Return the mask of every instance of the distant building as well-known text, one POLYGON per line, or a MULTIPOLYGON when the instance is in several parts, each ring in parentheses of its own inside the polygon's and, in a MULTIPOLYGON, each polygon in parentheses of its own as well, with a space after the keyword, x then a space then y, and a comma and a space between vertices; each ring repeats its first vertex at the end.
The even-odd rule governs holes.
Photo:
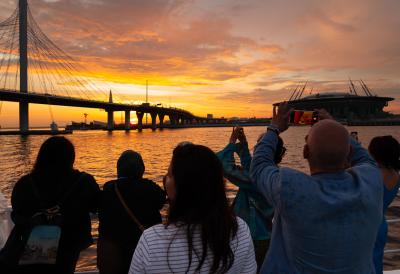
MULTIPOLYGON (((383 110, 394 98, 377 96, 372 94, 370 90, 361 79, 360 84, 364 94, 359 95, 351 79, 349 85, 350 91, 349 93, 341 92, 317 93, 303 97, 301 97, 305 89, 305 85, 298 90, 294 90, 288 102, 291 107, 298 110, 313 110, 322 108, 327 110, 335 119, 345 119, 349 120, 356 119, 366 119, 383 118, 389 116, 389 114, 383 110)), ((282 102, 279 102, 272 105, 277 106, 282 102)))
POLYGON ((207 119, 213 119, 213 114, 207 114, 207 119))

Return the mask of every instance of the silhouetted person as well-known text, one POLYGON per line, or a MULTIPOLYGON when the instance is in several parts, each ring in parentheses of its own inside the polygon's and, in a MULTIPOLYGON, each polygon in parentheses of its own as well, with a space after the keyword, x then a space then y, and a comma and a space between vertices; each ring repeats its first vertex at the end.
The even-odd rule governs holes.
POLYGON ((98 255, 98 267, 101 274, 124 274, 128 273, 132 257, 138 241, 142 233, 140 226, 146 228, 161 222, 160 210, 163 206, 166 200, 166 193, 157 184, 150 180, 143 178, 145 166, 140 153, 129 150, 122 153, 117 163, 117 169, 118 179, 105 184, 102 190, 99 214, 99 237, 97 253, 98 255), (118 191, 121 196, 118 196, 118 191))
POLYGON ((374 243, 382 217, 382 179, 378 166, 361 145, 351 138, 343 126, 330 118, 326 112, 319 110, 320 121, 310 128, 303 151, 304 157, 308 162, 311 175, 288 168, 278 168, 273 160, 279 133, 285 131, 288 127, 290 111, 286 104, 280 106, 277 115, 275 109, 271 125, 262 139, 256 146, 251 167, 251 175, 259 190, 274 207, 275 211, 272 240, 260 273, 335 273, 346 274, 375 272, 372 258, 374 243), (351 168, 347 169, 350 161, 351 168))
MULTIPOLYGON (((236 127, 232 132, 228 145, 221 151, 216 154, 222 162, 224 171, 224 175, 228 180, 239 188, 233 203, 234 212, 248 224, 252 237, 255 249, 255 254, 258 268, 260 268, 267 252, 272 230, 273 208, 259 192, 256 186, 252 184, 249 172, 252 157, 249 150, 247 141, 243 127, 236 127), (236 166, 234 156, 235 153, 240 157, 240 166, 236 166)), ((276 164, 280 163, 286 150, 283 145, 283 140, 279 137, 274 160, 276 164)))
POLYGON ((377 162, 382 174, 383 180, 383 217, 376 240, 374 250, 374 259, 375 269, 377 274, 383 273, 383 262, 384 248, 387 240, 388 226, 385 216, 386 210, 395 198, 398 192, 400 184, 399 174, 400 166, 400 146, 398 141, 391 136, 380 136, 372 139, 369 145, 368 149, 371 155, 377 162))
POLYGON ((92 175, 73 169, 75 157, 74 145, 65 137, 51 137, 44 142, 39 151, 35 165, 31 173, 22 177, 15 185, 11 196, 12 210, 12 219, 16 225, 13 231, 18 236, 26 239, 29 235, 33 225, 38 222, 37 216, 43 216, 44 211, 58 207, 60 215, 57 223, 61 228, 61 234, 58 247, 56 264, 46 264, 18 266, 16 271, 11 273, 49 273, 54 274, 73 273, 81 251, 93 243, 91 232, 91 221, 89 213, 97 212, 100 189, 92 175))
POLYGON ((256 263, 254 257, 254 249, 249 229, 246 223, 234 215, 226 196, 222 165, 213 151, 206 147, 192 144, 185 144, 175 148, 165 181, 165 185, 170 204, 167 220, 167 224, 154 226, 146 230, 141 237, 134 254, 129 274, 150 273, 154 274, 163 273, 256 273, 256 263))

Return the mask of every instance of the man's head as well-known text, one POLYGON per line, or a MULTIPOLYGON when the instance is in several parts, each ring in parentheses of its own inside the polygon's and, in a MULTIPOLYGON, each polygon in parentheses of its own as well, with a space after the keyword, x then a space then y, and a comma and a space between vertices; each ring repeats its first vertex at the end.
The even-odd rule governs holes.
POLYGON ((145 168, 143 160, 140 154, 136 152, 131 150, 127 150, 122 153, 118 160, 117 165, 117 170, 118 178, 125 177, 127 177, 137 179, 142 178, 143 174, 144 174, 145 168))
POLYGON ((343 125, 331 119, 326 119, 317 123, 311 128, 307 137, 306 138, 306 143, 304 147, 304 157, 308 160, 310 168, 311 174, 322 172, 337 172, 345 169, 348 165, 348 161, 351 149, 348 132, 343 125))

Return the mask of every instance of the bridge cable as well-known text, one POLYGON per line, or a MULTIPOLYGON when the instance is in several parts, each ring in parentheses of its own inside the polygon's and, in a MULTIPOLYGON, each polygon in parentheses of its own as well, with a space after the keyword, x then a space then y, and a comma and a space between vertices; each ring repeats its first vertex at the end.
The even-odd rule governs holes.
MULTIPOLYGON (((29 16, 36 32, 37 37, 44 47, 53 57, 57 58, 62 68, 67 71, 71 78, 79 83, 80 90, 83 94, 88 96, 84 93, 89 91, 92 95, 89 95, 88 99, 92 99, 93 95, 90 90, 80 89, 85 86, 84 82, 88 83, 91 87, 98 90, 90 81, 86 80, 82 80, 78 77, 73 74, 72 71, 80 71, 74 64, 75 60, 67 54, 49 39, 43 32, 34 19, 30 11, 29 12, 29 16)), ((106 97, 108 95, 104 92, 100 92, 106 97)), ((94 95, 97 97, 95 93, 94 95)), ((81 68, 83 67, 78 66, 81 68)), ((86 71, 85 69, 82 70, 86 71)))
MULTIPOLYGON (((98 98, 99 94, 108 102, 108 91, 101 90, 93 81, 97 78, 91 75, 82 65, 67 54, 46 36, 34 19, 29 6, 28 7, 28 48, 29 68, 33 72, 28 74, 29 85, 28 90, 35 91, 35 84, 38 83, 40 88, 36 91, 54 95, 59 94, 72 98, 74 94, 83 99, 92 100, 98 98), (77 74, 82 72, 84 76, 77 74)), ((15 58, 18 54, 18 47, 19 19, 19 9, 17 8, 10 17, 0 23, 0 83, 4 80, 4 89, 8 87, 16 91, 18 83, 19 67, 20 62, 19 58, 15 58), (10 73, 15 67, 15 75, 13 82, 10 78, 10 73)), ((122 94, 116 93, 114 97, 121 98, 122 94)))
POLYGON ((7 43, 12 45, 3 53, 3 57, 1 61, 0 68, 0 70, 4 63, 4 61, 6 61, 7 65, 6 73, 2 73, 4 74, 0 77, 0 83, 3 78, 4 78, 4 88, 6 88, 7 79, 11 56, 13 51, 13 47, 15 36, 15 28, 17 25, 18 18, 16 16, 14 19, 15 23, 13 26, 13 28, 11 28, 8 30, 8 34, 12 34, 7 41, 9 42, 7 43), (8 56, 8 60, 7 58, 8 56))
MULTIPOLYGON (((16 26, 15 24, 13 31, 11 45, 9 52, 9 56, 7 64, 6 73, 3 75, 5 75, 4 88, 5 90, 7 83, 7 77, 9 73, 9 70, 11 61, 11 57, 13 52, 14 46, 14 41, 15 35, 17 31, 15 30, 16 26)), ((19 18, 16 18, 16 22, 18 19, 19 18)))

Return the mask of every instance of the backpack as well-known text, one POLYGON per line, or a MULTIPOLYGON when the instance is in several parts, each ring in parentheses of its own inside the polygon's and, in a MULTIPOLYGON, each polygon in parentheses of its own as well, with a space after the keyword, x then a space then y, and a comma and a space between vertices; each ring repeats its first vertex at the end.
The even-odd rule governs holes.
POLYGON ((46 208, 45 204, 31 176, 30 177, 31 184, 34 196, 40 203, 41 210, 33 215, 31 219, 31 230, 23 251, 19 259, 19 265, 44 264, 55 264, 56 262, 59 243, 61 232, 61 227, 63 220, 61 212, 61 207, 70 196, 75 189, 75 188, 84 176, 83 172, 56 205, 50 208, 46 208))
POLYGON ((28 225, 15 225, 10 234, 5 245, 0 251, 0 268, 2 273, 15 273, 15 269, 18 265, 37 264, 55 264, 57 256, 59 242, 61 233, 62 216, 60 209, 64 203, 71 195, 75 188, 84 177, 85 173, 81 173, 79 177, 73 184, 56 206, 50 208, 46 208, 31 176, 29 176, 31 183, 33 193, 36 199, 40 201, 41 208, 44 208, 32 216, 28 225))

